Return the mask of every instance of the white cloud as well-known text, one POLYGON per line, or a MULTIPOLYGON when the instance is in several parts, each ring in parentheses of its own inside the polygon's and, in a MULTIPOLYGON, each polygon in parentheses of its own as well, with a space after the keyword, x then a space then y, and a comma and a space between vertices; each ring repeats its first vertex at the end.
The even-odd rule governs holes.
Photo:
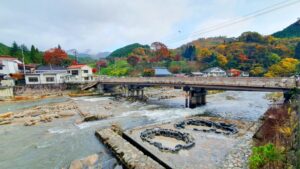
POLYGON ((95 52, 116 48, 120 45, 137 42, 146 43, 150 43, 165 36, 172 30, 172 26, 181 20, 187 15, 186 11, 188 2, 179 0, 154 0, 150 1, 146 0, 132 0, 128 1, 122 0, 103 0, 75 1, 71 0, 57 1, 45 1, 35 0, 20 2, 16 1, 7 1, 2 4, 0 8, 0 26, 0 41, 10 43, 14 40, 20 43, 24 43, 28 45, 32 43, 43 49, 49 48, 59 44, 65 48, 77 48, 81 50, 90 49, 95 52))
MULTIPOLYGON (((198 39, 198 34, 191 34, 200 30, 209 25, 213 25, 221 23, 229 19, 235 18, 275 3, 274 0, 268 0, 264 1, 256 0, 251 1, 243 0, 214 0, 210 1, 204 0, 87 0, 28 0, 24 1, 14 0, 1 0, 0 11, 0 42, 10 45, 14 41, 28 45, 33 44, 39 48, 45 50, 60 44, 63 48, 68 49, 75 48, 84 51, 88 49, 95 53, 101 51, 113 50, 125 45, 136 42, 149 44, 154 41, 161 41, 172 47, 177 47, 170 43, 170 39, 176 40, 179 47, 180 43, 177 39, 192 37, 189 39, 198 39)), ((300 6, 296 4, 289 8, 282 10, 227 28, 203 34, 199 34, 199 37, 215 36, 219 35, 236 36, 242 32, 251 30, 261 32, 265 34, 271 33, 276 29, 287 26, 287 21, 291 22, 297 18, 297 10, 300 6), (264 26, 269 24, 271 27, 264 26)))

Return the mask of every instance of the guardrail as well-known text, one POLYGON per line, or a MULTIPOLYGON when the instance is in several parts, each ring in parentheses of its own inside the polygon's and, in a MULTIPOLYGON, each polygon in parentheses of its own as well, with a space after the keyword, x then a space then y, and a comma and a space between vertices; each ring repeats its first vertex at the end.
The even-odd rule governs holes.
POLYGON ((222 86, 233 87, 262 88, 285 89, 291 89, 299 86, 295 78, 271 78, 249 77, 135 77, 113 78, 106 77, 104 78, 99 78, 99 83, 116 84, 120 84, 153 85, 166 85, 175 86, 177 85, 182 86, 187 85, 187 86, 191 85, 207 86, 222 86))

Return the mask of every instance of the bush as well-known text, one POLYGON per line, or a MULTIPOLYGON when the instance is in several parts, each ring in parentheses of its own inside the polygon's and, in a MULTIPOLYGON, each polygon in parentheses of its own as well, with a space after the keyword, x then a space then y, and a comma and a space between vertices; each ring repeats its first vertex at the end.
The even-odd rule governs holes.
POLYGON ((269 143, 263 146, 253 147, 252 152, 252 154, 249 159, 249 165, 251 169, 258 169, 262 168, 266 166, 273 166, 269 168, 274 168, 276 162, 277 166, 283 159, 284 156, 283 155, 281 151, 277 149, 274 145, 269 143))

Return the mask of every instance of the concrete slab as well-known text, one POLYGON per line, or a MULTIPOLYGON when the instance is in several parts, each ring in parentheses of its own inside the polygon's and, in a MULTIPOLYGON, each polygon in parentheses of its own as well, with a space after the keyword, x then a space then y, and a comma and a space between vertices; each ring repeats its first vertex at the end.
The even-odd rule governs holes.
MULTIPOLYGON (((211 169, 218 168, 225 158, 228 153, 236 146, 246 138, 246 135, 250 134, 254 132, 252 128, 255 124, 251 122, 244 122, 232 120, 227 120, 211 117, 194 117, 191 119, 199 119, 210 120, 216 122, 223 122, 237 125, 239 132, 234 135, 227 135, 212 133, 206 133, 199 131, 194 131, 192 126, 187 127, 184 129, 174 129, 174 122, 167 123, 163 124, 158 124, 136 128, 131 130, 125 131, 124 134, 148 151, 154 155, 159 159, 168 165, 173 168, 192 168, 211 169), (183 132, 190 133, 195 139, 195 146, 188 150, 181 150, 177 153, 163 152, 156 147, 152 145, 147 142, 142 141, 140 137, 140 133, 147 129, 155 128, 156 127, 175 130, 183 132)), ((169 138, 160 136, 156 136, 152 139, 157 140, 166 145, 173 146, 177 144, 176 139, 169 138)), ((176 122, 184 120, 184 119, 176 121, 176 122)))

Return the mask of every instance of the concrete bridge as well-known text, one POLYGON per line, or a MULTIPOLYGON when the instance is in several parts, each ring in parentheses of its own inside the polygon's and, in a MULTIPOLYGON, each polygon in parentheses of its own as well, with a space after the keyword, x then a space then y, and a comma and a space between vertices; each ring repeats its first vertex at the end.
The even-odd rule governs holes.
MULTIPOLYGON (((186 102, 186 106, 192 108, 203 105, 207 102, 205 98, 207 90, 224 90, 247 91, 275 91, 287 93, 291 90, 300 86, 298 81, 294 78, 270 78, 248 77, 125 77, 123 78, 102 78, 98 79, 95 83, 88 85, 82 88, 84 90, 92 87, 98 84, 98 88, 104 90, 108 90, 115 86, 122 86, 127 88, 129 96, 143 97, 143 87, 160 86, 167 86, 182 89, 187 92, 186 102)), ((288 98, 287 94, 284 95, 288 98)))

